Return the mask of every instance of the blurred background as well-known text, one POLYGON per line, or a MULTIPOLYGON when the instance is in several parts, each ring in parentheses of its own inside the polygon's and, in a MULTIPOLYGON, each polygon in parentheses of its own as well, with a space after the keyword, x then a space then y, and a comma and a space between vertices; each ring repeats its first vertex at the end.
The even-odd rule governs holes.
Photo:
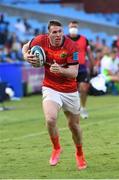
MULTIPOLYGON (((114 48, 116 48, 117 52, 115 59, 115 72, 119 74, 119 0, 0 0, 0 110, 6 113, 1 112, 0 121, 0 179, 74 179, 119 179, 119 100, 119 83, 109 82, 107 86, 107 93, 94 94, 101 97, 90 96, 87 103, 88 110, 90 114, 89 120, 80 120, 83 131, 84 141, 84 148, 89 166, 86 171, 81 172, 77 171, 75 166, 74 151, 72 144, 71 134, 68 129, 63 112, 61 112, 59 122, 59 129, 61 136, 61 142, 64 149, 61 162, 58 166, 53 169, 50 167, 48 163, 50 143, 45 126, 44 117, 42 110, 42 96, 40 96, 44 72, 44 68, 34 68, 28 63, 24 61, 21 52, 23 44, 39 34, 47 33, 47 22, 53 18, 60 20, 64 26, 64 33, 68 35, 68 21, 75 20, 79 22, 79 34, 83 35, 88 39, 95 59, 93 77, 97 77, 100 72, 102 58, 106 55, 110 56, 109 52, 114 48), (4 111, 10 109, 14 111, 4 111), (36 96, 31 94, 38 94, 36 96)), ((88 67, 88 58, 87 60, 87 69, 88 67)), ((98 80, 98 85, 101 85, 98 80)))
MULTIPOLYGON (((43 75, 43 68, 32 68, 31 65, 24 61, 22 55, 21 50, 24 43, 30 40, 35 36, 39 34, 47 33, 47 22, 52 19, 58 19, 63 23, 64 27, 64 33, 68 35, 68 25, 69 21, 74 20, 79 21, 79 33, 85 36, 89 40, 95 59, 95 69, 97 69, 96 76, 100 70, 100 61, 104 54, 103 49, 111 49, 116 47, 119 53, 119 5, 118 0, 113 1, 111 0, 96 0, 98 1, 90 0, 73 0, 73 3, 69 0, 31 0, 27 1, 23 0, 1 0, 0 3, 0 80, 1 84, 10 88, 11 88, 14 93, 10 93, 15 97, 20 98, 29 94, 29 93, 33 93, 40 92, 41 90, 43 75)), ((118 96, 119 90, 118 85, 111 87, 110 93, 118 96)), ((117 57, 117 65, 119 68, 119 60, 117 57)))

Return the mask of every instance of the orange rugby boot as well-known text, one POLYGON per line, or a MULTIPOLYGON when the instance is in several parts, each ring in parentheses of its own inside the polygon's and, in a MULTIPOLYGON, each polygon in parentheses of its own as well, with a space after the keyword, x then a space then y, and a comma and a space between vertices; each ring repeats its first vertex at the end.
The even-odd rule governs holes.
POLYGON ((51 166, 53 166, 57 165, 58 161, 59 163, 60 155, 62 152, 63 151, 61 147, 60 149, 53 149, 49 162, 51 166))
POLYGON ((76 152, 75 154, 76 162, 78 170, 82 170, 86 168, 87 168, 87 164, 85 159, 84 156, 85 155, 78 155, 76 152))

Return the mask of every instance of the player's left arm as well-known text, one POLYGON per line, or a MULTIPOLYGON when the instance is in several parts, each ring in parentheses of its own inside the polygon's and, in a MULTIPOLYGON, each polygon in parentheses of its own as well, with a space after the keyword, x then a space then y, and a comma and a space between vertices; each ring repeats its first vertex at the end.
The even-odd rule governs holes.
POLYGON ((94 57, 93 52, 92 52, 90 44, 87 38, 86 41, 86 50, 88 58, 90 62, 90 68, 92 69, 94 65, 94 60, 95 62, 94 57))
POLYGON ((92 51, 90 47, 91 46, 87 47, 87 51, 88 57, 92 68, 94 65, 94 56, 92 51))
POLYGON ((55 62, 53 62, 55 63, 51 65, 50 70, 51 72, 56 73, 60 73, 62 76, 70 78, 76 78, 78 74, 78 69, 79 65, 78 60, 78 50, 76 44, 72 43, 74 44, 72 44, 69 46, 68 47, 68 52, 69 52, 67 57, 66 62, 67 67, 63 67, 58 64, 55 62))
POLYGON ((76 64, 70 65, 66 68, 62 67, 58 64, 55 62, 55 63, 51 65, 50 70, 51 72, 55 73, 59 73, 63 76, 70 78, 76 78, 78 74, 78 66, 80 65, 76 64))
POLYGON ((61 74, 64 76, 71 78, 76 78, 78 74, 78 66, 80 65, 76 64, 78 65, 69 65, 69 67, 67 68, 62 68, 61 74))
POLYGON ((78 52, 73 49, 72 51, 72 48, 67 58, 67 62, 65 63, 67 63, 67 67, 63 67, 58 64, 55 62, 53 62, 55 63, 51 65, 50 70, 51 72, 55 73, 59 73, 63 76, 70 78, 76 78, 78 74, 78 69, 79 65, 78 60, 78 52))

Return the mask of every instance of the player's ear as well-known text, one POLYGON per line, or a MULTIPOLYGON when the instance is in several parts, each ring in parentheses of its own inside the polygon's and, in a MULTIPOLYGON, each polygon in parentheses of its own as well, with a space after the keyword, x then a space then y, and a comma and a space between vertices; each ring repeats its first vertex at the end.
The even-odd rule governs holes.
POLYGON ((48 30, 48 34, 50 34, 50 27, 48 30))
POLYGON ((50 31, 48 31, 48 35, 50 35, 50 31))
POLYGON ((31 50, 28 50, 28 54, 30 54, 31 50))

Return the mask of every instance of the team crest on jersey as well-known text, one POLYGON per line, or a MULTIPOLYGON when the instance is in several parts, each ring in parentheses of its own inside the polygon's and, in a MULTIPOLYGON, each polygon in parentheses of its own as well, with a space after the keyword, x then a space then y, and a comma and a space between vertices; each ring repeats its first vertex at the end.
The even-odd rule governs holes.
POLYGON ((60 55, 61 58, 66 58, 67 57, 67 53, 66 52, 62 52, 60 55))

